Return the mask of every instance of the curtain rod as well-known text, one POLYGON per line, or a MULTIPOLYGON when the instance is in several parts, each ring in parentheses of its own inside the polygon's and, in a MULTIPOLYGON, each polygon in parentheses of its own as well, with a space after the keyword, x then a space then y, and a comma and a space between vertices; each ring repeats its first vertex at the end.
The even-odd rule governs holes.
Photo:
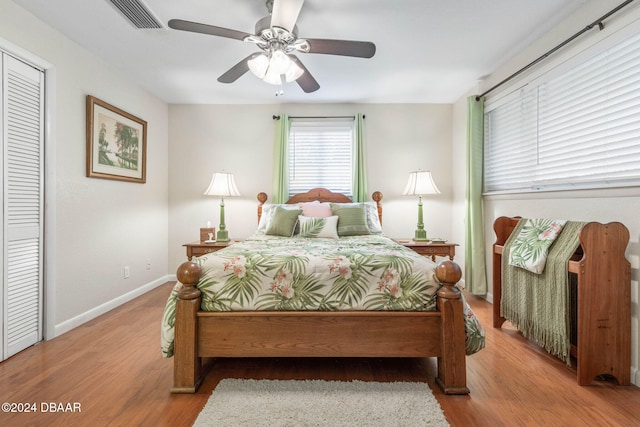
POLYGON ((602 21, 608 18, 622 9, 631 3, 636 0, 627 0, 587 26, 555 47, 533 61, 514 73, 481 94, 476 96, 476 101, 493 91, 514 78, 520 74, 543 60, 578 37, 597 26, 600 30, 604 30, 604 24, 602 21))
MULTIPOLYGON (((289 116, 289 118, 296 119, 303 118, 308 119, 325 119, 342 118, 346 118, 355 119, 355 116, 289 116)), ((280 115, 273 115, 273 120, 278 120, 280 119, 280 115)), ((363 120, 365 117, 365 115, 363 115, 363 120)))

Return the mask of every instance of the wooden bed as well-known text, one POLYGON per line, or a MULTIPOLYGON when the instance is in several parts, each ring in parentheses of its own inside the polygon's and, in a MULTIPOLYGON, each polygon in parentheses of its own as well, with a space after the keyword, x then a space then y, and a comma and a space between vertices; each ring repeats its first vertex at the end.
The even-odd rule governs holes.
MULTIPOLYGON (((623 224, 616 222, 605 224, 590 221, 581 228, 579 235, 580 245, 567 264, 567 272, 575 275, 575 286, 570 286, 569 303, 571 309, 570 328, 571 354, 577 361, 577 380, 580 385, 589 385, 596 377, 616 379, 619 385, 630 385, 631 329, 631 301, 630 264, 625 255, 629 239, 629 231, 623 224)), ((493 328, 500 328, 506 319, 501 316, 500 308, 502 297, 502 259, 504 245, 518 223, 521 217, 498 217, 494 223, 496 241, 493 246, 493 328)))
MULTIPOLYGON (((177 269, 177 278, 183 285, 176 304, 174 358, 174 381, 171 391, 175 393, 195 393, 202 380, 202 358, 209 357, 437 357, 438 368, 436 381, 446 394, 469 394, 466 381, 465 328, 461 295, 456 283, 461 279, 461 270, 456 263, 446 260, 436 266, 436 277, 444 286, 438 290, 437 311, 421 312, 368 311, 332 312, 271 311, 265 312, 205 312, 200 310, 200 292, 195 286, 202 272, 198 264, 186 261, 177 269)), ((290 199, 288 203, 297 203, 302 201, 341 202, 351 201, 345 196, 322 189, 315 189, 290 199)), ((372 195, 377 204, 379 217, 382 216, 381 193, 377 192, 372 195)), ((259 193, 258 216, 267 198, 266 193, 259 193)))

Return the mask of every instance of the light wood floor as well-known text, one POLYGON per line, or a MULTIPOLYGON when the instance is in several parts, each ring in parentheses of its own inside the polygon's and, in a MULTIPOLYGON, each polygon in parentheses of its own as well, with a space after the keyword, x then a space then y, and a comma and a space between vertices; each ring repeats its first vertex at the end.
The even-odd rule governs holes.
POLYGON ((480 299, 468 297, 470 303, 487 328, 487 347, 479 353, 467 358, 469 396, 447 396, 442 394, 433 381, 436 369, 434 359, 232 359, 211 361, 209 375, 195 395, 170 395, 173 359, 162 359, 159 347, 159 326, 163 307, 171 285, 166 284, 121 307, 59 337, 26 350, 0 364, 0 402, 35 403, 38 413, 0 413, 0 426, 190 426, 221 378, 361 380, 384 381, 421 381, 429 383, 452 426, 640 426, 640 388, 616 386, 608 382, 599 382, 586 388, 576 385, 575 372, 522 338, 517 332, 507 327, 497 330, 490 328, 491 305, 480 299), (42 406, 49 408, 48 402, 80 404, 81 413, 42 413, 42 406))

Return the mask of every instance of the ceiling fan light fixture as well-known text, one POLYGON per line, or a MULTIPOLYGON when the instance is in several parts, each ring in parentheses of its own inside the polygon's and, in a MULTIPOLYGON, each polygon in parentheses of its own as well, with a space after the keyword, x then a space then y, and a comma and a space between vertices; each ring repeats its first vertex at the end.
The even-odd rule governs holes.
POLYGON ((262 80, 267 83, 269 84, 276 85, 281 85, 282 83, 281 75, 269 69, 265 75, 262 80))
POLYGON ((286 73, 292 61, 281 49, 273 51, 269 60, 269 70, 274 72, 278 74, 278 75, 286 73))
POLYGON ((305 71, 297 65, 294 61, 290 61, 290 64, 287 70, 283 73, 278 73, 270 67, 267 71, 265 75, 262 79, 265 82, 274 85, 281 85, 283 82, 283 75, 284 77, 284 82, 292 82, 298 79, 305 71))
POLYGON ((251 59, 246 62, 251 72, 260 79, 264 78, 269 68, 269 60, 265 54, 260 54, 251 59))
POLYGON ((300 66, 299 67, 295 61, 291 60, 285 76, 287 82, 291 82, 296 80, 301 77, 304 72, 304 71, 300 66))
POLYGON ((284 52, 278 50, 273 53, 269 59, 266 54, 258 55, 247 61, 248 67, 253 74, 267 83, 274 85, 282 85, 282 74, 286 82, 291 82, 296 80, 305 72, 302 68, 284 52))

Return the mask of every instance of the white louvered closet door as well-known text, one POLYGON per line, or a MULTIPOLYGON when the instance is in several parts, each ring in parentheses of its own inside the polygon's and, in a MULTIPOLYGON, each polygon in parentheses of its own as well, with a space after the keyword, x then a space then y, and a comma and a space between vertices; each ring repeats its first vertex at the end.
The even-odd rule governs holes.
POLYGON ((43 135, 44 73, 2 52, 2 75, 0 115, 0 135, 2 139, 2 183, 3 187, 2 268, 3 283, 2 298, 2 360, 42 340, 43 284, 43 135))

